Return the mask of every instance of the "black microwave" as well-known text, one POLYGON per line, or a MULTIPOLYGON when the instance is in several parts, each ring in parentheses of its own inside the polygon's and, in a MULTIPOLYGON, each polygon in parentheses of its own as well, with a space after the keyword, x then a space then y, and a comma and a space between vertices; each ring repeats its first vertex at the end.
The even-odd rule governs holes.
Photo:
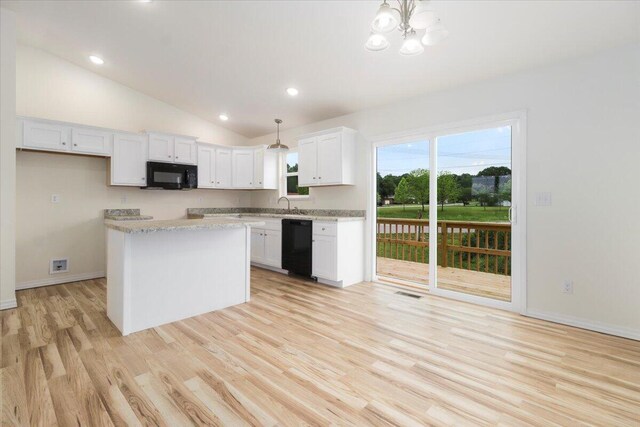
POLYGON ((146 189, 159 189, 182 190, 189 190, 197 187, 197 166, 180 164, 155 162, 147 162, 147 184, 146 189))

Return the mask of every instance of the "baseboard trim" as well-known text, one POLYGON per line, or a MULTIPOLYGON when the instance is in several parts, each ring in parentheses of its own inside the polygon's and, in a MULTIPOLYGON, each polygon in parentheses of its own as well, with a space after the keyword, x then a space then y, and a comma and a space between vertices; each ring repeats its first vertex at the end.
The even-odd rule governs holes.
POLYGON ((18 307, 17 306, 17 301, 14 297, 13 299, 11 299, 0 301, 0 310, 10 309, 18 307))
POLYGON ((640 341, 640 331, 630 329, 630 328, 621 327, 569 316, 535 310, 528 310, 523 314, 526 316, 562 324, 588 330, 640 341))
POLYGON ((98 271, 100 272, 83 273, 79 274, 67 275, 60 277, 53 277, 44 279, 40 279, 18 283, 16 286, 16 290, 21 290, 39 287, 54 285, 78 281, 95 279, 105 277, 105 271, 98 271))

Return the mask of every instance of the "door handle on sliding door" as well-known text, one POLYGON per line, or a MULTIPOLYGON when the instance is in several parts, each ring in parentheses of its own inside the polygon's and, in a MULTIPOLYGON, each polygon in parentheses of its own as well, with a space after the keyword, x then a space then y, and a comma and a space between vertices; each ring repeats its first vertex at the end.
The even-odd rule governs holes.
POLYGON ((513 210, 514 212, 514 208, 515 207, 511 206, 508 211, 508 220, 511 224, 515 224, 515 220, 513 219, 517 216, 515 216, 513 210))

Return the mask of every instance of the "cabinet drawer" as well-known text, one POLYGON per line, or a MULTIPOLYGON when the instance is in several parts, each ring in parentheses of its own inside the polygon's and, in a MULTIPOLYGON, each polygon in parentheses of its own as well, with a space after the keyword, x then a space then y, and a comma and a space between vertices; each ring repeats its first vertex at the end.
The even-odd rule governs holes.
POLYGON ((319 222, 313 221, 313 234, 316 235, 337 236, 337 223, 323 222, 319 222))

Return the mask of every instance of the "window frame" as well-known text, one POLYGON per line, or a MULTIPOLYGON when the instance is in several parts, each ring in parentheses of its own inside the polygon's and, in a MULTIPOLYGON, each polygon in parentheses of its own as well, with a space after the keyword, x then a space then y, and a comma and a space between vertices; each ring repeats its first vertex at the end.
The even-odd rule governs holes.
POLYGON ((299 176, 299 171, 295 172, 287 172, 287 155, 292 154, 299 154, 297 149, 290 149, 290 150, 282 154, 280 158, 280 167, 281 173, 279 197, 286 197, 291 200, 311 200, 310 194, 306 195, 302 195, 298 194, 294 195, 289 195, 287 189, 287 178, 291 176, 299 176))

